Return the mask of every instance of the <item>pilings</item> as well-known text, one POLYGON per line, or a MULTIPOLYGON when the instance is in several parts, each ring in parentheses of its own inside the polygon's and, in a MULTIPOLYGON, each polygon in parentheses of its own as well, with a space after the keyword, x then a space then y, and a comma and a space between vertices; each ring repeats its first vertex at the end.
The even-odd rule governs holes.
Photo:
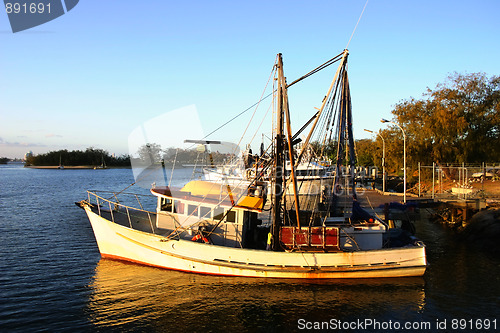
POLYGON ((453 227, 465 227, 474 214, 481 210, 486 209, 486 204, 485 200, 477 199, 473 200, 439 200, 439 206, 436 211, 436 215, 445 223, 453 227))

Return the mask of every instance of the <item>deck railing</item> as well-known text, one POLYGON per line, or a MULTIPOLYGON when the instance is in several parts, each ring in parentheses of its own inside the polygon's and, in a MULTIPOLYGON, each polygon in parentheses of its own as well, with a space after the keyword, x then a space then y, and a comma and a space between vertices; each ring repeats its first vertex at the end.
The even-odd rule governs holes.
POLYGON ((122 201, 130 201, 129 197, 136 200, 140 208, 134 207, 121 203, 118 197, 117 192, 89 190, 87 191, 88 197, 88 203, 97 205, 98 216, 102 216, 102 208, 108 206, 112 222, 116 224, 114 212, 119 212, 120 210, 125 210, 127 215, 130 228, 133 228, 130 211, 146 213, 149 221, 152 232, 154 233, 154 228, 151 214, 155 214, 155 213, 144 209, 144 208, 139 197, 151 199, 155 199, 153 196, 133 193, 121 192, 119 194, 122 201), (114 201, 109 199, 114 197, 114 201), (109 198, 105 198, 104 196, 109 196, 109 198))

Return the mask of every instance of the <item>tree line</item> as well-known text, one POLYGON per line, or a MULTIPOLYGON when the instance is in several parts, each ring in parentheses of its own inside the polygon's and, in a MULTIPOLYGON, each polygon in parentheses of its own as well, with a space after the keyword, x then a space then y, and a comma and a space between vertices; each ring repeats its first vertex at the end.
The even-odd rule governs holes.
POLYGON ((65 149, 63 150, 52 151, 42 154, 27 156, 25 166, 56 166, 60 165, 67 166, 100 166, 123 167, 130 167, 132 161, 138 164, 159 164, 162 160, 167 164, 203 164, 222 164, 227 162, 231 158, 231 154, 225 154, 217 152, 208 153, 199 151, 198 149, 180 149, 170 148, 162 149, 159 144, 152 143, 141 146, 138 150, 138 158, 133 158, 128 155, 124 155, 117 157, 110 155, 107 151, 90 147, 83 151, 79 150, 69 151, 65 149))
POLYGON ((90 147, 84 151, 78 150, 70 151, 66 150, 50 151, 49 153, 27 156, 25 166, 56 166, 60 165, 67 166, 101 166, 124 167, 130 167, 131 164, 129 155, 124 155, 117 157, 110 155, 107 151, 90 147))
POLYGON ((233 156, 232 154, 222 153, 215 151, 209 152, 207 147, 201 145, 196 148, 187 149, 170 147, 163 150, 160 144, 154 143, 148 143, 139 147, 137 153, 140 158, 133 160, 139 163, 156 164, 162 162, 171 165, 175 163, 180 164, 218 165, 228 163, 233 156))

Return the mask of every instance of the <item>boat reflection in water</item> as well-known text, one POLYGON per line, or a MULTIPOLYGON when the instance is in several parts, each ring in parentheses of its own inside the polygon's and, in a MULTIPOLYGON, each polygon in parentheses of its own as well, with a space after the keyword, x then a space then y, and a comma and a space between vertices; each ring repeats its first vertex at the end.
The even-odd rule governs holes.
POLYGON ((122 331, 131 329, 160 331, 238 331, 273 329, 288 330, 296 330, 299 319, 312 321, 349 320, 372 318, 380 321, 397 320, 405 320, 404 315, 416 316, 423 311, 425 304, 424 279, 420 278, 365 279, 324 281, 316 280, 302 280, 262 279, 191 274, 138 265, 107 259, 101 259, 96 268, 87 310, 88 317, 96 328, 101 329, 122 331))

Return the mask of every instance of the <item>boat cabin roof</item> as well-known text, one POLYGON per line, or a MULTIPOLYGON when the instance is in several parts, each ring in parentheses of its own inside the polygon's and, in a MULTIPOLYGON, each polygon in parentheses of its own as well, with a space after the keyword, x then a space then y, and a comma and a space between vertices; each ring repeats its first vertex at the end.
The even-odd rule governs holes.
POLYGON ((217 183, 198 180, 189 182, 183 188, 173 188, 164 186, 151 188, 151 193, 156 196, 166 198, 173 200, 177 200, 193 202, 197 204, 203 204, 216 206, 233 207, 239 209, 250 210, 260 212, 262 211, 264 201, 261 196, 253 195, 249 193, 248 189, 231 186, 217 183))

